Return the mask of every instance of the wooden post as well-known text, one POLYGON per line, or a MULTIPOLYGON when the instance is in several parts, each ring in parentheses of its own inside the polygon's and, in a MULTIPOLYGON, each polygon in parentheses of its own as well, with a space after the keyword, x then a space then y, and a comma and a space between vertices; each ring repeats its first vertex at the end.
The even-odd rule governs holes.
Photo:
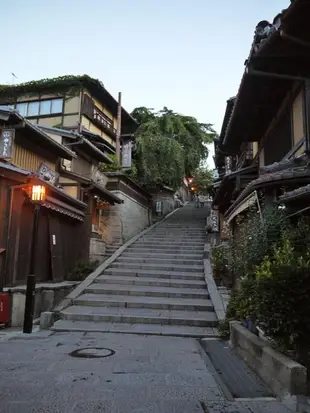
POLYGON ((121 160, 120 157, 120 145, 121 127, 121 92, 119 92, 118 97, 118 105, 117 122, 116 141, 116 157, 119 164, 120 164, 121 160))

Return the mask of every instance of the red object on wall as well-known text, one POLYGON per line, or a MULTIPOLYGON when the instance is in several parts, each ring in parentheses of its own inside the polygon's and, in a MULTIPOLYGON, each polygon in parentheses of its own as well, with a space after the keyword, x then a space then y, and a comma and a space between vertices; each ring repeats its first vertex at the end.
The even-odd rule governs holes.
POLYGON ((0 324, 5 324, 5 325, 9 324, 10 320, 10 298, 8 293, 0 293, 0 324))

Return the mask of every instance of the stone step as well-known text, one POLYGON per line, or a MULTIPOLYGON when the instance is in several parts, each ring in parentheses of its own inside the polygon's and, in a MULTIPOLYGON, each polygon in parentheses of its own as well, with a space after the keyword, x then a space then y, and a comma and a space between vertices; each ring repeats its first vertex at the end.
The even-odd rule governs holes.
POLYGON ((74 305, 67 308, 60 313, 61 318, 66 320, 85 321, 94 321, 99 322, 104 321, 124 323, 154 324, 167 325, 184 325, 204 327, 216 327, 218 323, 217 317, 214 312, 170 310, 139 309, 131 308, 112 308, 85 306, 76 306, 74 305))
POLYGON ((172 231, 170 234, 164 235, 158 235, 151 233, 145 235, 139 238, 139 239, 152 240, 167 240, 167 239, 171 241, 190 241, 195 240, 193 241, 201 242, 205 240, 206 236, 202 235, 201 236, 184 234, 174 234, 172 231))
POLYGON ((155 287, 134 285, 127 286, 129 285, 107 284, 105 285, 101 283, 94 283, 85 289, 85 292, 93 294, 118 295, 140 296, 149 297, 157 297, 186 298, 209 299, 209 294, 207 289, 182 288, 162 287, 155 287))
POLYGON ((204 246, 205 242, 204 241, 200 241, 198 242, 194 240, 192 241, 189 239, 185 241, 185 240, 172 239, 170 240, 164 239, 160 240, 156 240, 139 238, 134 244, 135 245, 142 245, 140 244, 147 245, 155 245, 159 244, 163 246, 171 246, 169 245, 187 247, 187 246, 191 247, 198 246, 204 246))
POLYGON ((199 253, 203 254, 204 248, 204 246, 195 247, 191 246, 184 247, 184 246, 179 247, 171 244, 167 246, 168 245, 147 245, 143 244, 143 243, 139 245, 135 243, 127 248, 126 250, 127 252, 131 251, 142 252, 149 251, 153 252, 182 253, 195 253, 195 254, 199 253))
POLYGON ((136 242, 130 249, 134 248, 138 248, 138 249, 142 248, 151 249, 155 251, 159 250, 174 251, 181 251, 189 253, 203 253, 204 248, 204 244, 179 244, 163 242, 159 243, 145 242, 136 242))
POLYGON ((129 308, 141 308, 152 309, 173 310, 196 311, 213 311, 214 309, 211 300, 205 299, 196 299, 176 298, 141 296, 115 295, 97 294, 85 293, 74 300, 74 304, 77 305, 108 307, 129 308))
POLYGON ((174 271, 154 270, 139 269, 119 268, 112 268, 108 267, 104 272, 105 275, 119 275, 140 276, 144 276, 158 278, 164 278, 185 280, 204 280, 204 274, 200 273, 194 273, 174 271))
POLYGON ((196 260, 194 259, 202 260, 203 258, 203 254, 194 254, 180 253, 168 252, 164 253, 158 252, 137 252, 130 250, 126 250, 122 253, 121 257, 140 258, 144 258, 149 259, 147 258, 166 259, 170 258, 173 259, 179 258, 181 257, 185 259, 196 260))
POLYGON ((134 263, 122 262, 114 261, 108 268, 123 268, 135 270, 157 270, 174 271, 178 270, 182 272, 192 272, 196 273, 200 272, 203 273, 204 269, 203 265, 192 265, 166 264, 138 263, 134 263))
POLYGON ((168 228, 154 229, 146 233, 146 235, 152 234, 157 235, 167 235, 180 234, 185 235, 202 236, 206 234, 206 232, 205 227, 201 227, 203 228, 189 230, 181 228, 168 228))
POLYGON ((138 256, 125 256, 121 255, 123 256, 118 257, 116 261, 117 262, 127 263, 139 263, 160 264, 164 264, 168 267, 172 265, 173 268, 175 263, 175 265, 192 265, 194 266, 197 265, 202 265, 203 261, 202 257, 199 259, 194 260, 190 259, 186 259, 181 255, 180 254, 178 258, 160 258, 150 257, 138 258, 138 256))
POLYGON ((127 285, 153 286, 161 287, 184 288, 188 288, 199 289, 201 288, 206 289, 206 285, 205 281, 193 280, 174 280, 162 278, 141 277, 119 276, 115 276, 103 275, 96 278, 96 283, 108 284, 127 285))
POLYGON ((218 332, 216 328, 210 327, 175 326, 166 325, 146 324, 113 323, 102 322, 80 321, 58 320, 50 330, 61 332, 97 332, 104 333, 108 332, 113 333, 149 335, 184 337, 201 339, 202 338, 214 338, 218 337, 218 332))

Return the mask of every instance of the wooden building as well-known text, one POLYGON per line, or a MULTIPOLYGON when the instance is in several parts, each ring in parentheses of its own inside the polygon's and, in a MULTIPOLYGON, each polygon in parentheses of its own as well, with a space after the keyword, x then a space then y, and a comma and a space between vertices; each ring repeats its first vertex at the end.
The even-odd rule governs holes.
POLYGON ((58 187, 58 165, 61 158, 71 161, 76 155, 70 150, 55 141, 16 112, 9 109, 0 109, 0 128, 1 134, 0 145, 0 229, 1 269, 0 279, 2 287, 25 283, 29 265, 29 255, 31 240, 34 207, 27 193, 29 188, 33 185, 43 185, 46 189, 46 198, 40 210, 39 223, 39 233, 37 261, 37 281, 56 281, 63 280, 67 272, 71 270, 78 259, 88 258, 89 235, 88 230, 90 218, 87 213, 87 205, 83 202, 70 196, 58 187))
MULTIPOLYGON (((9 105, 33 123, 43 126, 62 128, 87 134, 87 138, 105 152, 115 153, 118 103, 99 80, 85 75, 81 76, 65 76, 52 79, 45 79, 18 85, 0 85, 0 105, 9 105)), ((124 138, 128 139, 136 130, 138 126, 136 122, 126 110, 122 107, 121 116, 121 131, 124 138)))
POLYGON ((258 201, 271 202, 293 198, 287 194, 305 194, 305 190, 297 189, 310 183, 310 173, 308 156, 310 129, 310 93, 308 76, 310 65, 310 61, 308 56, 310 41, 308 26, 308 18, 310 11, 310 3, 303 0, 294 0, 288 9, 277 15, 272 23, 264 21, 257 25, 253 42, 239 89, 229 116, 224 122, 225 126, 222 132, 220 146, 217 150, 216 159, 220 159, 223 166, 223 157, 233 165, 229 174, 215 183, 215 204, 223 207, 225 220, 232 225, 238 215, 246 213, 249 206, 255 204, 259 207, 258 201), (255 175, 238 193, 235 188, 228 190, 228 182, 236 175, 240 183, 245 171, 255 175), (238 161, 243 156, 248 160, 246 168, 238 168, 238 161), (252 156, 241 155, 245 151, 251 149, 252 156))

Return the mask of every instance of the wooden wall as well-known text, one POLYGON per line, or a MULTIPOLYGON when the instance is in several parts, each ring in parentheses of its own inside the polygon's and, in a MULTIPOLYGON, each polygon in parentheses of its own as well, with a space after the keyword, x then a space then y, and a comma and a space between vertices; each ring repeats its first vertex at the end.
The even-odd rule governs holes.
MULTIPOLYGON (((37 281, 46 282, 62 281, 66 276, 75 266, 78 260, 87 260, 89 256, 89 245, 91 233, 91 216, 87 214, 83 223, 51 210, 41 207, 39 218, 39 227, 37 249, 37 260, 36 264, 37 272, 37 281), (53 234, 56 241, 56 244, 53 243, 53 234)), ((30 251, 33 221, 33 213, 34 207, 25 197, 20 189, 16 189, 14 193, 12 213, 8 247, 6 252, 7 258, 5 272, 5 286, 11 286, 25 284, 30 262, 30 251)), ((6 205, 4 209, 2 206, 8 204, 9 186, 16 183, 4 179, 0 179, 0 205, 1 209, 0 216, 0 247, 5 248, 7 240, 5 228, 7 227, 8 209, 6 205)))

